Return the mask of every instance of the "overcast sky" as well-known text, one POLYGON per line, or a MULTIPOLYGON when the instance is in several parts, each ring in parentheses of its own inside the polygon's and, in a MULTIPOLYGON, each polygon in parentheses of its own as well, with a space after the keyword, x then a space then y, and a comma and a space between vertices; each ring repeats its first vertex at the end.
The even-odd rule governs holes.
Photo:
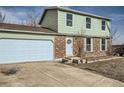
MULTIPOLYGON (((112 22, 112 29, 117 29, 118 31, 118 35, 120 35, 120 37, 116 40, 112 43, 115 44, 124 44, 124 7, 116 7, 118 6, 114 7, 115 6, 111 7, 105 7, 91 6, 93 7, 85 6, 70 6, 68 7, 67 5, 67 8, 69 8, 81 11, 95 14, 108 17, 111 18, 112 22)), ((0 7, 0 11, 4 12, 6 15, 6 22, 13 23, 26 23, 27 17, 27 13, 31 11, 35 12, 34 13, 34 16, 35 14, 38 18, 38 19, 40 18, 45 7, 45 6, 43 7, 39 6, 33 7, 35 6, 31 7, 32 6, 28 7, 30 6, 26 7, 20 7, 22 6, 18 7, 15 6, 11 7, 13 6, 8 7, 10 6, 6 7, 8 6, 4 7, 0 7)))

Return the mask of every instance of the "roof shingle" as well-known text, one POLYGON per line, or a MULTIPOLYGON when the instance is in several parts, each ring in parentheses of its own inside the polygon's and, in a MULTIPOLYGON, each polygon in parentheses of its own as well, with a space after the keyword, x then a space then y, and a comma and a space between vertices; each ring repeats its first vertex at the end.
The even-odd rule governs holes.
POLYGON ((12 30, 16 30, 29 31, 33 31, 42 32, 51 33, 55 33, 55 31, 48 28, 35 26, 30 26, 24 25, 14 24, 4 23, 0 23, 0 29, 5 29, 12 30))

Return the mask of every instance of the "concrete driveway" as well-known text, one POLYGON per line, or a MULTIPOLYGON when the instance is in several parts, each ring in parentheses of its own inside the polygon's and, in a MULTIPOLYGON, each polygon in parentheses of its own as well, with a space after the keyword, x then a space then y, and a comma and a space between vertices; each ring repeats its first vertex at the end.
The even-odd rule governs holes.
POLYGON ((35 62, 33 63, 16 64, 6 65, 1 65, 1 67, 18 67, 19 69, 19 70, 16 75, 11 75, 7 76, 0 73, 0 86, 39 86, 44 87, 48 86, 55 87, 61 87, 65 86, 71 87, 75 86, 75 87, 79 86, 86 87, 93 87, 98 86, 98 87, 102 86, 107 87, 111 86, 113 87, 120 86, 124 86, 124 83, 120 82, 116 80, 110 79, 103 76, 98 75, 93 73, 91 73, 87 71, 73 67, 59 63, 53 62, 35 62))

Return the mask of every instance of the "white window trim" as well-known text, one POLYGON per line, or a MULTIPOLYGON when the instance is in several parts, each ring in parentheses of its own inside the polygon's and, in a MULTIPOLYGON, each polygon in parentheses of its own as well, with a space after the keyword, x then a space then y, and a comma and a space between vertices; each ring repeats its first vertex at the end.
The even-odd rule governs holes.
POLYGON ((91 52, 93 52, 93 46, 94 42, 93 44, 93 38, 91 38, 91 52))
POLYGON ((87 51, 86 48, 86 38, 84 38, 84 51, 87 52, 93 52, 93 38, 91 38, 91 51, 87 51))
POLYGON ((107 47, 107 39, 105 39, 105 50, 102 50, 102 37, 100 40, 100 51, 107 51, 108 50, 107 47))
POLYGON ((101 37, 99 43, 100 44, 99 47, 100 47, 100 51, 102 51, 101 44, 101 37))
POLYGON ((107 43, 107 39, 105 39, 105 45, 106 43, 105 47, 105 51, 107 51, 108 50, 107 45, 108 47, 107 43))
POLYGON ((84 38, 84 50, 86 53, 86 38, 84 38))
POLYGON ((71 13, 66 13, 66 18, 65 16, 66 21, 64 22, 66 22, 66 26, 69 27, 73 27, 74 23, 74 15, 71 13), (72 16, 72 20, 67 19, 67 14, 71 14, 72 16), (67 21, 72 21, 72 26, 68 26, 67 23, 67 21))

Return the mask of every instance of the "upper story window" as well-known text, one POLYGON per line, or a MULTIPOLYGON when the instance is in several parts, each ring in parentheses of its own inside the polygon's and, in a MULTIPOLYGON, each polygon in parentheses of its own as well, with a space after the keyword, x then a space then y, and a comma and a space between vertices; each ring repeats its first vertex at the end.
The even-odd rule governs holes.
POLYGON ((87 16, 86 21, 86 27, 87 29, 91 29, 91 18, 88 18, 87 16))
POLYGON ((102 20, 102 21, 101 25, 102 23, 101 28, 103 30, 105 30, 105 26, 106 28, 105 24, 105 20, 102 20))
POLYGON ((73 22, 73 15, 71 14, 66 14, 66 25, 68 26, 72 26, 73 22))

